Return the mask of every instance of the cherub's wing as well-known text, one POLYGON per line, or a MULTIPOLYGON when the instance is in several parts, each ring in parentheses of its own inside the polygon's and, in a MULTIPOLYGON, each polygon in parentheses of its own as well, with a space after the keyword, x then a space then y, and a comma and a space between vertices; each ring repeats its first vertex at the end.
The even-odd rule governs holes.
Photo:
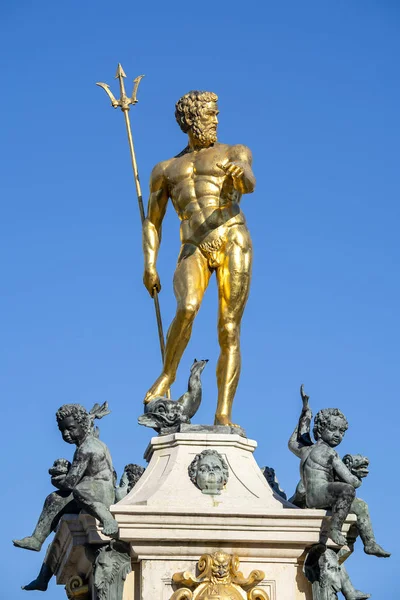
POLYGON ((108 402, 104 402, 101 406, 100 404, 96 403, 95 404, 89 412, 89 415, 91 415, 92 419, 100 419, 107 415, 111 412, 108 408, 108 402))

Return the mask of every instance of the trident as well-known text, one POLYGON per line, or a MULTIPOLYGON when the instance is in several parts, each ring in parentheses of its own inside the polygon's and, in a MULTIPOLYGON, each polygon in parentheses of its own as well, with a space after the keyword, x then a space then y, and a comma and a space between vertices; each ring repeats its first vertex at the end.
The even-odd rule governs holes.
MULTIPOLYGON (((119 79, 120 89, 120 98, 118 101, 112 93, 108 84, 102 83, 95 83, 99 86, 104 89, 111 101, 112 108, 116 108, 120 107, 124 115, 130 151, 133 172, 138 201, 140 215, 142 226, 145 218, 142 195, 132 135, 129 116, 129 112, 131 105, 135 105, 138 101, 136 97, 139 85, 144 75, 140 75, 134 79, 134 86, 132 96, 128 97, 126 94, 123 78, 127 77, 120 63, 119 62, 115 78, 119 79)), ((160 308, 157 290, 155 288, 153 297, 156 315, 158 331, 162 359, 164 362, 165 345, 160 308)))

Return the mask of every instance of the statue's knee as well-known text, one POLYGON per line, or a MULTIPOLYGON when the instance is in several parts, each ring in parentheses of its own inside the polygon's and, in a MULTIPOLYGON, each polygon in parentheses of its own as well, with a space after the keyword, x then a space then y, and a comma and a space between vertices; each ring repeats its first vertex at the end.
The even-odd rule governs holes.
POLYGON ((55 504, 53 503, 59 503, 59 494, 56 492, 51 492, 46 498, 44 504, 44 509, 46 509, 55 504))
POLYGON ((343 496, 351 500, 354 500, 355 498, 356 493, 355 488, 350 484, 345 484, 347 483, 343 484, 343 493, 342 491, 343 496))
POLYGON ((365 516, 369 514, 369 511, 368 506, 366 502, 359 498, 355 498, 352 505, 353 512, 359 516, 365 516))
POLYGON ((179 318, 183 321, 192 322, 197 313, 199 309, 198 303, 194 302, 186 302, 183 304, 179 305, 177 313, 179 318))
POLYGON ((239 343, 238 326, 234 321, 230 320, 222 320, 219 324, 219 337, 220 343, 229 345, 231 347, 239 343))

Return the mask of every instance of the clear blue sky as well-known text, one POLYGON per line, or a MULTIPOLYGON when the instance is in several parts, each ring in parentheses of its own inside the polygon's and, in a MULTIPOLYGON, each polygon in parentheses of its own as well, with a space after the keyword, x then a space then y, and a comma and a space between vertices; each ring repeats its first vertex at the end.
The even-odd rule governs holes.
MULTIPOLYGON (((397 477, 399 429, 399 175, 399 88, 400 6, 396 0, 176 3, 170 2, 48 1, 1 2, 1 197, 1 392, 4 421, 3 436, 2 591, 9 600, 27 597, 18 587, 34 578, 44 556, 14 548, 10 539, 30 534, 50 485, 47 470, 57 456, 71 457, 73 449, 62 442, 53 415, 64 402, 79 402, 88 407, 108 399, 112 414, 101 422, 102 439, 109 445, 119 474, 126 462, 140 462, 152 431, 137 426, 143 395, 161 368, 152 304, 142 284, 141 233, 122 114, 111 109, 107 97, 94 83, 103 80, 117 89, 113 76, 120 60, 130 80, 145 72, 132 118, 140 173, 144 191, 153 165, 178 153, 186 142, 174 120, 174 102, 192 88, 213 90, 220 96, 220 141, 247 144, 253 151, 257 190, 241 202, 253 237, 255 256, 252 289, 242 327, 243 371, 234 407, 234 418, 259 445, 255 455, 260 465, 274 466, 282 486, 291 495, 298 479, 298 459, 287 450, 287 441, 301 409, 298 387, 304 381, 314 413, 322 407, 339 406, 351 423, 340 452, 364 453, 371 458, 371 470, 359 493, 369 503, 378 541, 394 553, 389 561, 364 555, 360 543, 346 564, 356 586, 386 600, 397 598, 398 524, 395 508, 400 491, 397 477)), ((216 282, 211 283, 173 389, 175 397, 183 393, 193 357, 211 359, 203 374, 204 401, 195 421, 211 424, 216 404, 215 366, 218 354, 216 334, 216 282)), ((166 217, 159 266, 163 287, 160 298, 165 326, 175 313, 171 280, 178 251, 178 219, 170 207, 166 217)), ((64 591, 53 584, 48 598, 64 598, 64 591)))

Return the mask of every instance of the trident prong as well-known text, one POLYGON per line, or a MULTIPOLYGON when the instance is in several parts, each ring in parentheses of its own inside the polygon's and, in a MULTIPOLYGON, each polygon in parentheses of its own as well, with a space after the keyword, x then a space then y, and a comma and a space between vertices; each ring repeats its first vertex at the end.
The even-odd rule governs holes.
POLYGON ((130 111, 130 106, 135 104, 138 102, 137 97, 137 93, 140 82, 144 75, 141 75, 135 78, 133 92, 131 97, 126 96, 124 83, 123 79, 127 77, 121 65, 119 62, 116 73, 115 79, 119 79, 120 87, 120 98, 117 100, 112 93, 108 84, 99 82, 95 84, 104 89, 111 101, 112 106, 116 108, 120 107, 122 111, 130 111))
POLYGON ((131 104, 135 104, 138 102, 137 98, 136 98, 139 85, 144 75, 139 75, 141 76, 136 77, 134 81, 134 85, 133 92, 131 98, 131 104))
POLYGON ((119 105, 119 101, 115 98, 110 89, 110 87, 109 85, 104 83, 99 82, 95 84, 104 89, 104 90, 110 98, 112 106, 116 109, 119 105))
MULTIPOLYGON (((123 79, 127 77, 120 63, 117 68, 115 79, 119 79, 120 87, 120 98, 117 100, 112 93, 108 84, 100 82, 96 84, 106 92, 111 101, 111 105, 115 108, 120 107, 124 115, 131 157, 132 166, 138 202, 141 221, 142 225, 145 219, 145 215, 136 159, 130 123, 129 114, 130 106, 137 103, 137 93, 140 82, 145 75, 140 75, 134 79, 134 84, 132 96, 128 97, 126 93, 123 79)), ((153 297, 156 315, 159 338, 162 359, 164 362, 165 345, 158 295, 155 289, 153 297)), ((170 397, 169 389, 166 397, 170 397)))

